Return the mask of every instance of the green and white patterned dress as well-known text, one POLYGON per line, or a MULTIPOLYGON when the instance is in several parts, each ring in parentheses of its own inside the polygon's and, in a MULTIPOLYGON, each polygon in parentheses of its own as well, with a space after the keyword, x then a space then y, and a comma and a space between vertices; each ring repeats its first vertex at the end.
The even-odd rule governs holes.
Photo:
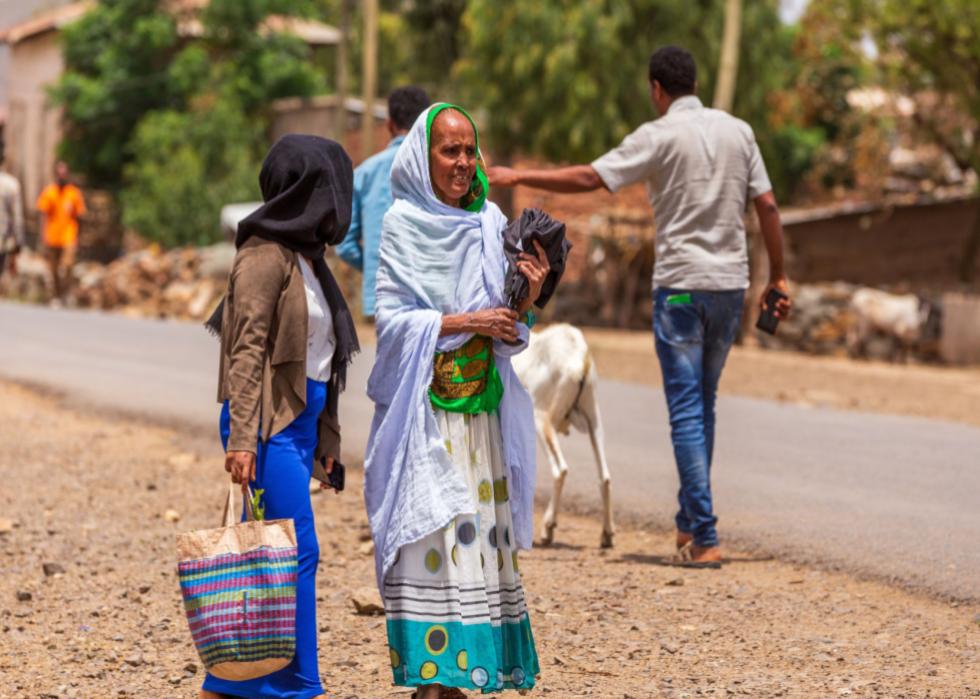
POLYGON ((432 684, 491 692, 533 688, 539 668, 512 532, 512 522, 497 406, 502 395, 488 339, 476 337, 457 351, 438 355, 431 397, 439 428, 455 466, 473 494, 476 513, 458 516, 450 525, 402 548, 385 578, 383 592, 394 684, 405 686, 432 684))

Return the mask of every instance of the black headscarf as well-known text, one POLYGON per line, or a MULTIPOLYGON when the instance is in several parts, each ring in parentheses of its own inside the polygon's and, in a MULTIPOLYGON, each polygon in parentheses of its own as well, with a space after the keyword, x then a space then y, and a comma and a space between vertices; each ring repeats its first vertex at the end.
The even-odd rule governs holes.
POLYGON ((340 144, 318 136, 291 134, 281 138, 272 146, 262 166, 259 177, 264 204, 239 224, 235 245, 240 248, 253 235, 273 241, 315 260, 322 257, 326 246, 342 243, 350 223, 353 188, 353 173, 351 160, 340 144))
MULTIPOLYGON (((281 138, 271 147, 258 176, 265 204, 239 223, 235 243, 239 249, 252 235, 272 241, 313 260, 313 269, 320 283, 331 312, 336 339, 327 409, 329 414, 336 415, 339 393, 345 389, 347 367, 360 349, 351 313, 338 285, 323 257, 327 246, 342 243, 350 224, 353 189, 353 172, 351 160, 340 144, 317 136, 290 134, 281 138)), ((220 333, 224 300, 206 324, 211 331, 220 333)))

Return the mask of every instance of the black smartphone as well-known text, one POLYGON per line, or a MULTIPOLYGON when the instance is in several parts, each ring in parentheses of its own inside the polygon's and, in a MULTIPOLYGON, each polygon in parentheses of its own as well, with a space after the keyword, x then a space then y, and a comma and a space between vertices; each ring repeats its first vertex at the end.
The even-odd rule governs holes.
POLYGON ((344 490, 345 484, 345 466, 336 460, 331 471, 328 475, 325 465, 320 461, 315 461, 312 475, 317 480, 325 484, 329 487, 339 492, 344 490))
POLYGON ((761 311, 758 319, 756 325, 758 329, 771 335, 775 335, 780 320, 776 313, 777 303, 781 300, 786 299, 789 297, 777 289, 771 288, 767 294, 765 300, 765 308, 761 311))

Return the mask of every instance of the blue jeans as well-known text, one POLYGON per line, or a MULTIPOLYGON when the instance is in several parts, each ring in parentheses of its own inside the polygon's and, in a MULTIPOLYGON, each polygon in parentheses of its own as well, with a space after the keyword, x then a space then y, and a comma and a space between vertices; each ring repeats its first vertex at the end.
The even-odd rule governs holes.
POLYGON ((714 441, 716 393, 723 366, 740 324, 745 293, 741 290, 723 291, 700 291, 659 288, 654 293, 653 327, 657 354, 660 362, 671 427, 671 437, 680 481, 679 510, 675 518, 677 529, 693 535, 695 544, 702 547, 717 546, 716 518, 713 512, 710 478, 714 441))
MULTIPOLYGON (((314 455, 318 439, 318 418, 326 403, 327 387, 325 383, 306 379, 306 408, 295 420, 266 442, 257 442, 256 479, 252 489, 262 489, 261 503, 265 508, 265 519, 293 519, 297 538, 299 565, 296 592, 296 651, 293 659, 287 667, 263 677, 239 682, 221 679, 207 673, 203 685, 203 689, 231 697, 246 699, 310 699, 324 694, 319 675, 318 658, 315 579, 319 558, 319 550, 309 489, 314 455)), ((230 430, 229 406, 227 400, 222 407, 219 426, 223 446, 227 447, 230 430)))

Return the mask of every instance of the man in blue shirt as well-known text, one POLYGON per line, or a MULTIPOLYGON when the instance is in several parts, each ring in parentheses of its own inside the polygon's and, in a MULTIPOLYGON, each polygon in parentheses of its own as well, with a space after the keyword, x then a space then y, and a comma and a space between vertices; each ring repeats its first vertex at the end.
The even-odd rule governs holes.
POLYGON ((375 307, 375 285, 379 259, 379 249, 383 217, 393 202, 390 186, 390 174, 393 161, 398 148, 417 118, 430 104, 429 96, 420 87, 408 86, 395 89, 388 98, 388 115, 387 126, 392 138, 385 149, 362 162, 354 171, 354 187, 351 224, 345 239, 337 249, 340 258, 363 273, 362 290, 362 313, 367 318, 373 318, 375 307))

